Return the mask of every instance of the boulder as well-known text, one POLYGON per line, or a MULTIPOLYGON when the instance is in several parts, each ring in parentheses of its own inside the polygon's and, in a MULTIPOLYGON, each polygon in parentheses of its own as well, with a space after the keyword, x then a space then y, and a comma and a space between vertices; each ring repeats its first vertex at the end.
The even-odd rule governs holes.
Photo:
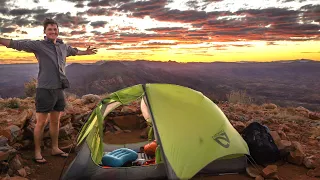
POLYGON ((60 126, 62 127, 71 122, 72 115, 71 114, 67 114, 63 116, 60 118, 60 126))
POLYGON ((32 172, 30 167, 26 166, 24 168, 28 176, 29 174, 30 176, 31 172, 32 172))
POLYGON ((27 173, 25 169, 24 168, 20 168, 22 169, 17 170, 19 175, 22 177, 26 177, 27 175, 27 173))
POLYGON ((9 129, 5 128, 6 129, 0 129, 0 136, 4 137, 8 140, 10 141, 12 138, 11 133, 9 129))
POLYGON ((281 124, 279 128, 279 130, 283 131, 284 132, 290 132, 290 128, 289 127, 287 124, 281 124))
POLYGON ((274 176, 275 176, 278 171, 278 167, 275 165, 269 165, 262 170, 262 174, 264 178, 270 178, 274 176))
POLYGON ((126 113, 133 113, 138 111, 138 108, 133 106, 123 106, 121 110, 121 112, 126 113))
POLYGON ((32 116, 32 110, 24 110, 18 118, 17 116, 17 118, 13 123, 13 125, 15 125, 19 127, 20 129, 24 127, 28 119, 29 120, 32 116))
POLYGON ((288 160, 288 162, 298 165, 301 165, 303 163, 305 155, 305 153, 300 143, 296 141, 294 141, 292 142, 292 146, 293 150, 290 153, 287 160, 288 160))
POLYGON ((59 133, 59 137, 63 138, 64 137, 70 136, 73 132, 74 129, 73 128, 72 124, 70 123, 60 128, 59 133))
POLYGON ((0 161, 9 160, 16 156, 17 152, 17 150, 12 147, 8 145, 4 145, 6 146, 1 146, 0 149, 0 161))
POLYGON ((11 126, 8 126, 5 130, 10 133, 10 137, 8 138, 11 144, 12 143, 13 143, 17 141, 18 137, 22 135, 22 131, 21 130, 18 126, 14 125, 9 125, 11 126))
POLYGON ((301 106, 300 106, 295 109, 298 113, 299 113, 305 117, 308 117, 310 111, 307 109, 301 106))
POLYGON ((291 151, 289 155, 287 160, 289 160, 287 161, 293 164, 300 165, 303 163, 304 157, 304 156, 301 152, 297 151, 291 151))
POLYGON ((300 137, 300 134, 295 133, 291 132, 290 133, 286 133, 287 136, 289 140, 295 140, 300 139, 301 135, 300 137))
POLYGON ((277 143, 281 141, 281 139, 278 133, 276 132, 278 131, 270 131, 270 135, 271 135, 275 143, 277 143))
POLYGON ((276 143, 278 147, 278 149, 283 151, 285 152, 289 152, 294 150, 294 147, 293 149, 291 141, 284 140, 280 140, 280 141, 276 143))
POLYGON ((82 99, 81 97, 83 104, 97 103, 101 100, 100 96, 92 94, 89 94, 82 96, 82 99))
POLYGON ((314 112, 310 112, 309 114, 309 118, 313 120, 320 120, 320 113, 314 112))
POLYGON ((247 174, 251 177, 255 178, 260 175, 260 171, 252 166, 248 166, 246 169, 247 174))
POLYGON ((119 128, 124 129, 131 130, 135 129, 139 129, 140 127, 140 118, 135 115, 127 115, 123 116, 117 116, 113 118, 113 121, 119 128))
POLYGON ((309 169, 311 169, 316 168, 317 164, 316 163, 316 158, 313 156, 308 156, 310 157, 305 157, 303 161, 303 163, 305 166, 306 167, 309 169))
POLYGON ((320 177, 320 166, 318 167, 313 170, 309 170, 307 173, 308 176, 313 177, 320 177))
POLYGON ((5 151, 0 151, 0 161, 4 161, 9 159, 10 152, 9 151, 3 152, 5 151))
POLYGON ((302 146, 301 145, 298 141, 292 141, 292 144, 295 150, 300 152, 301 154, 305 155, 305 153, 302 146))
POLYGON ((8 138, 7 138, 4 136, 0 136, 0 147, 5 146, 8 144, 8 138))
POLYGON ((20 156, 18 155, 17 154, 14 158, 9 161, 9 168, 13 170, 14 172, 21 169, 22 168, 23 168, 22 162, 21 162, 22 160, 20 156))
POLYGON ((288 140, 287 136, 285 132, 281 130, 278 130, 277 132, 279 135, 282 141, 283 140, 288 140))

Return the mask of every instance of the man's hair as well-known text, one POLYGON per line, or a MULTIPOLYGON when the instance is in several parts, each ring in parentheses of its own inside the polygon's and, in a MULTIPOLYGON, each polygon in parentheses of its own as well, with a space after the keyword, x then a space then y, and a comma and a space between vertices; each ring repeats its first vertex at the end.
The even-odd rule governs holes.
POLYGON ((58 28, 58 23, 54 20, 49 18, 45 18, 44 23, 43 21, 44 32, 49 24, 53 25, 53 24, 57 25, 58 28))

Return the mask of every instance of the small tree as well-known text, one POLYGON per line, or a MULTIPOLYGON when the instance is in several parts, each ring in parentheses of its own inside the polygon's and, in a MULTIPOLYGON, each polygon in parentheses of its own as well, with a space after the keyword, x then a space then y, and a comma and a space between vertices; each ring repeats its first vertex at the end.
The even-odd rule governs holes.
POLYGON ((24 88, 25 88, 24 90, 27 97, 35 97, 36 91, 37 80, 34 78, 32 80, 24 84, 24 88))

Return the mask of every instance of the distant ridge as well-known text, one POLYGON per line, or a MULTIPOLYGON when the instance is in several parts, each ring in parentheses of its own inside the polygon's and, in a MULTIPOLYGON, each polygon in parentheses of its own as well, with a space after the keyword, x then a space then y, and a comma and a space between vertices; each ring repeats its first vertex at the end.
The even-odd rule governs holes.
MULTIPOLYGON (((266 102, 273 102, 280 105, 287 106, 303 106, 311 109, 314 108, 320 110, 320 96, 318 91, 320 88, 320 83, 318 79, 320 76, 320 62, 306 59, 298 59, 300 60, 265 62, 243 62, 239 63, 229 62, 206 62, 200 63, 196 62, 184 63, 180 63, 173 61, 168 62, 139 60, 135 61, 99 61, 95 63, 71 63, 66 68, 66 72, 71 84, 71 88, 66 90, 79 96, 86 94, 103 94, 114 91, 137 84, 150 83, 166 83, 182 85, 203 92, 211 98, 221 100, 226 100, 226 95, 232 91, 239 91, 246 90, 247 94, 253 98, 257 103, 266 102)), ((16 65, 0 65, 0 95, 2 98, 11 97, 24 97, 24 83, 29 81, 37 76, 38 70, 38 64, 22 64, 16 65)))

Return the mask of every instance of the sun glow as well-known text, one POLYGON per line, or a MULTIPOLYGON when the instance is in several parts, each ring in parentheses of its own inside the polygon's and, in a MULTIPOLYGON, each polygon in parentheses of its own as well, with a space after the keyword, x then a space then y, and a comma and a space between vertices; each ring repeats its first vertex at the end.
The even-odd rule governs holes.
MULTIPOLYGON (((103 1, 42 0, 37 3, 33 0, 8 0, 0 1, 0 5, 9 10, 5 14, 0 11, 1 37, 12 39, 21 39, 42 40, 44 35, 42 26, 38 19, 59 14, 58 20, 60 35, 64 42, 83 50, 90 45, 98 48, 98 55, 68 57, 68 62, 93 62, 99 60, 130 60, 143 59, 148 60, 188 62, 201 61, 207 62, 216 61, 266 61, 304 59, 320 60, 319 41, 320 24, 314 11, 320 2, 316 0, 295 1, 275 0, 249 0, 245 2, 229 0, 215 1, 202 0, 196 1, 188 0, 152 1, 148 0, 127 2, 118 2, 113 6, 105 6, 93 5, 103 1), (79 2, 80 6, 74 7, 79 2)), ((37 63, 33 53, 20 52, 0 46, 0 63, 37 63)))

